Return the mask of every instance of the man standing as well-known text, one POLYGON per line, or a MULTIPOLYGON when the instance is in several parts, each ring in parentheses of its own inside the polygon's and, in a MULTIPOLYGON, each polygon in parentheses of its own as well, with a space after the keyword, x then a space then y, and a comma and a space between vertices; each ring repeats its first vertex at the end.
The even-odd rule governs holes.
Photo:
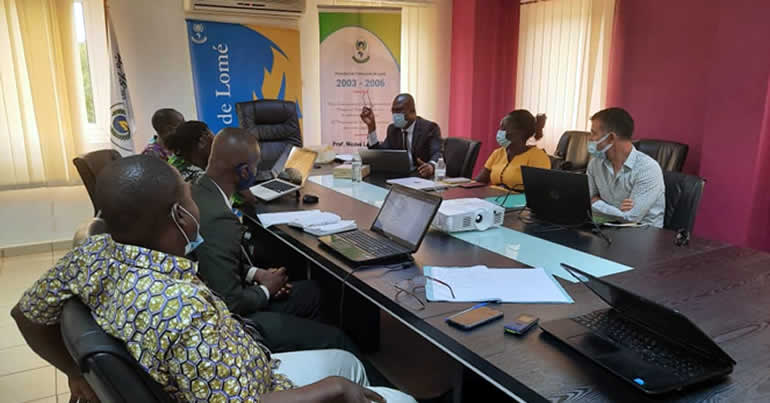
POLYGON ((439 126, 435 123, 421 118, 416 113, 414 98, 409 94, 404 93, 396 96, 392 105, 393 123, 389 124, 385 141, 380 143, 377 137, 375 117, 371 108, 364 107, 360 116, 362 120, 367 126, 369 132, 368 137, 368 148, 373 149, 387 149, 408 150, 411 168, 416 168, 419 175, 424 178, 433 177, 435 164, 441 156, 441 134, 439 126))
POLYGON ((177 127, 184 122, 184 116, 179 112, 174 109, 168 108, 164 108, 156 111, 153 115, 151 121, 153 127, 156 133, 141 154, 157 157, 165 161, 171 156, 171 152, 165 147, 165 141, 168 135, 174 132, 177 127))
POLYGON ((659 228, 663 227, 665 208, 665 187, 661 168, 653 158, 636 150, 632 143, 634 123, 629 113, 621 108, 609 108, 598 112, 591 117, 591 132, 588 144, 588 151, 593 157, 589 163, 587 169, 593 211, 625 221, 648 224, 659 228))

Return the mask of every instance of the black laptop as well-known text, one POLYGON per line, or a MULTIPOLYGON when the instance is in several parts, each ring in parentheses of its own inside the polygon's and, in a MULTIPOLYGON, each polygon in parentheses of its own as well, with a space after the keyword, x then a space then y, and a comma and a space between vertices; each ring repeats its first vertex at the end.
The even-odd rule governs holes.
POLYGON ((658 394, 679 390, 691 385, 731 373, 736 362, 684 315, 618 287, 575 268, 562 264, 565 269, 612 307, 573 318, 552 321, 540 324, 542 331, 552 335, 627 382, 648 394, 658 394))
POLYGON ((381 174, 381 173, 405 176, 409 176, 412 171, 410 164, 408 152, 404 150, 378 149, 364 149, 359 151, 363 164, 370 165, 372 173, 381 174))
POLYGON ((584 174, 522 166, 521 168, 526 197, 526 207, 539 219, 560 225, 578 225, 591 222, 592 217, 591 210, 591 198, 589 192, 588 177, 584 174))
POLYGON ((358 263, 364 263, 387 259, 409 258, 411 254, 417 251, 442 201, 441 196, 434 194, 397 185, 393 185, 384 202, 370 230, 356 230, 318 238, 322 243, 339 253, 349 260, 358 263))

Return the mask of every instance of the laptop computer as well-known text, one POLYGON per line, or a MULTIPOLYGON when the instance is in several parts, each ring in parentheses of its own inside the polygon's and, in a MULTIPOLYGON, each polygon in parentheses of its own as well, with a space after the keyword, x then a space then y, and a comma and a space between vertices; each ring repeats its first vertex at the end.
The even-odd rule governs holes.
POLYGON ((322 244, 334 250, 349 260, 356 263, 365 263, 379 260, 403 257, 405 259, 417 251, 442 202, 441 196, 434 194, 401 186, 393 185, 369 230, 356 230, 318 238, 322 244))
POLYGON ((538 219, 561 225, 577 225, 591 222, 592 217, 591 210, 591 198, 589 192, 588 177, 584 174, 522 166, 521 168, 526 197, 526 207, 535 214, 538 219))
POLYGON ((608 304, 611 308, 596 311, 578 317, 541 323, 541 329, 568 345, 638 389, 648 394, 658 394, 679 390, 691 385, 730 374, 736 362, 690 320, 680 313, 597 278, 576 268, 562 264, 566 270, 608 304))
POLYGON ((283 152, 271 170, 274 176, 278 176, 283 171, 288 168, 294 168, 302 175, 302 184, 298 185, 294 183, 281 179, 273 179, 251 187, 250 190, 256 197, 264 201, 271 201, 300 189, 312 169, 318 152, 302 148, 292 146, 283 152))
POLYGON ((408 152, 405 150, 396 150, 364 149, 359 151, 360 156, 363 164, 370 165, 372 173, 383 173, 397 175, 408 176, 412 171, 410 164, 408 152))

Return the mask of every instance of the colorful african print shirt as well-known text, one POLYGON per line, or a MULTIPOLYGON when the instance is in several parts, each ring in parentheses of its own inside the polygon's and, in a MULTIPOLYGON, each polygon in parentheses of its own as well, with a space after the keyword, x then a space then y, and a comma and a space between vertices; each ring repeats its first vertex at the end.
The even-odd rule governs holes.
POLYGON ((184 181, 189 183, 193 183, 197 181, 205 172, 205 170, 193 164, 188 162, 180 156, 173 154, 168 159, 168 163, 177 169, 180 173, 184 181))
POLYGON ((109 334, 125 342, 129 352, 150 375, 180 401, 258 401, 263 394, 292 388, 292 383, 287 378, 272 371, 274 365, 257 342, 248 335, 240 323, 232 317, 224 303, 197 278, 197 265, 189 260, 140 247, 117 243, 108 235, 98 235, 89 238, 83 245, 72 250, 25 292, 18 304, 28 320, 51 326, 59 322, 65 300, 78 296, 90 309, 97 323, 109 334))
POLYGON ((149 142, 141 154, 148 155, 156 157, 161 159, 165 161, 171 156, 171 152, 169 151, 158 142, 158 137, 156 134, 149 142))

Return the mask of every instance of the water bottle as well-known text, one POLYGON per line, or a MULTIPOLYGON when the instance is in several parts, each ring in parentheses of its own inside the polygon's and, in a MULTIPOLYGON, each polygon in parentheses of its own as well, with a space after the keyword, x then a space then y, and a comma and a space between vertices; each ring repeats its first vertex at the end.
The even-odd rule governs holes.
POLYGON ((352 182, 361 182, 362 178, 362 162, 359 154, 354 154, 352 162, 352 182))
POLYGON ((443 158, 439 158, 439 159, 435 167, 435 176, 434 180, 438 182, 444 180, 446 176, 446 164, 443 158))

